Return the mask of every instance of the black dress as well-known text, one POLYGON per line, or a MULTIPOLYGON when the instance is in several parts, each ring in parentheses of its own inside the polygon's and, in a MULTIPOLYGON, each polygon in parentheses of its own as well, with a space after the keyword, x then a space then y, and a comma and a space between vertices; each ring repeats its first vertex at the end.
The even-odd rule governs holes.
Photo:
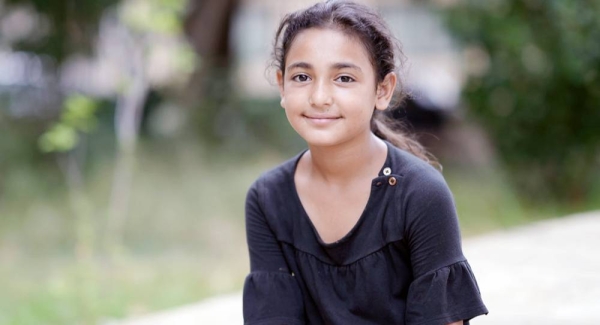
POLYGON ((462 252, 458 222, 453 198, 441 174, 428 164, 408 153, 386 142, 388 149, 387 158, 377 177, 372 180, 370 196, 364 211, 351 231, 341 239, 333 243, 324 243, 303 208, 295 187, 294 176, 296 166, 302 153, 262 175, 249 189, 246 204, 246 226, 251 268, 244 285, 243 304, 245 324, 277 325, 316 324, 358 325, 363 324, 420 324, 443 325, 460 320, 467 321, 476 316, 487 313, 472 271, 462 252))

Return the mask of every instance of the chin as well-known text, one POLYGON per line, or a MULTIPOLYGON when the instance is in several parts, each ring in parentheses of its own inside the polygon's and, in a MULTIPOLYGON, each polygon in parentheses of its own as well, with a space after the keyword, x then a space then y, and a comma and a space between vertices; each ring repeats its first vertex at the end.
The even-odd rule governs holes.
POLYGON ((305 140, 308 145, 314 147, 329 147, 339 145, 349 141, 348 137, 342 136, 338 134, 334 134, 322 132, 307 132, 303 133, 299 133, 301 137, 305 140))
POLYGON ((341 143, 342 142, 334 141, 327 141, 326 139, 322 139, 314 140, 315 141, 305 139, 306 142, 309 147, 329 147, 337 145, 341 143))
POLYGON ((330 135, 325 132, 317 132, 310 130, 311 131, 304 130, 300 130, 296 129, 297 134, 310 146, 329 146, 334 145, 339 142, 338 137, 330 135))

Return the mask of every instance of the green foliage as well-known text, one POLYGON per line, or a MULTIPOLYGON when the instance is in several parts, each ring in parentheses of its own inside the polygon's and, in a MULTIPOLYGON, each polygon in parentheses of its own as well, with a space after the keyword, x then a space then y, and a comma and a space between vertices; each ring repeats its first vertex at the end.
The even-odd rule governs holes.
POLYGON ((96 119, 95 114, 97 107, 97 102, 90 98, 82 95, 73 95, 65 100, 64 109, 62 115, 63 123, 70 126, 75 129, 85 133, 92 131, 96 124, 96 119))
POLYGON ((97 122, 95 114, 98 103, 92 99, 81 95, 73 95, 65 100, 64 107, 59 121, 41 136, 38 143, 40 148, 43 152, 63 152, 72 150, 77 145, 79 137, 78 132, 87 133, 91 132, 95 127, 97 122))
POLYGON ((55 152, 53 151, 63 152, 68 151, 72 149, 77 145, 78 141, 76 132, 73 128, 59 123, 50 129, 40 138, 39 145, 41 150, 45 152, 55 152))
POLYGON ((123 15, 123 19, 132 29, 147 32, 152 32, 173 35, 181 34, 183 30, 182 23, 180 16, 184 10, 187 1, 183 0, 150 0, 142 1, 130 2, 130 5, 126 5, 123 15))
POLYGON ((98 26, 99 19, 106 8, 119 2, 118 0, 92 0, 80 1, 58 0, 5 0, 5 6, 9 8, 13 5, 22 5, 31 7, 50 23, 43 27, 49 29, 43 31, 44 37, 20 41, 16 46, 20 50, 48 55, 60 63, 71 53, 85 52, 90 53, 98 26))
POLYGON ((506 165, 512 182, 523 195, 532 201, 553 199, 573 203, 583 202, 589 194, 594 182, 600 180, 600 41, 600 2, 575 0, 529 0, 477 1, 467 0, 447 11, 448 25, 465 47, 467 69, 470 74, 463 94, 470 114, 484 124, 497 148, 501 159, 506 165))

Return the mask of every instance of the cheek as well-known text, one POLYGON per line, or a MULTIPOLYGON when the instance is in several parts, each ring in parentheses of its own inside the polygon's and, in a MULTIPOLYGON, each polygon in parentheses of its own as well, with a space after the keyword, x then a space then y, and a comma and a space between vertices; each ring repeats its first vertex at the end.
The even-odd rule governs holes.
POLYGON ((292 109, 297 109, 303 105, 306 101, 306 97, 307 96, 303 95, 302 91, 295 90, 293 91, 286 91, 285 96, 286 110, 287 108, 292 109))
POLYGON ((303 119, 301 115, 302 110, 296 105, 290 104, 286 102, 287 104, 285 109, 284 109, 286 117, 291 126, 293 127, 297 132, 299 127, 304 123, 303 119))
POLYGON ((375 107, 376 100, 374 92, 363 91, 361 92, 355 91, 353 92, 349 92, 338 97, 338 100, 343 102, 340 106, 347 107, 351 107, 352 115, 362 115, 360 116, 368 115, 370 116, 375 107))
POLYGON ((375 103, 376 98, 376 94, 375 89, 371 89, 371 87, 363 86, 353 88, 343 89, 340 92, 340 99, 347 101, 352 101, 357 103, 360 102, 364 104, 369 103, 375 103))

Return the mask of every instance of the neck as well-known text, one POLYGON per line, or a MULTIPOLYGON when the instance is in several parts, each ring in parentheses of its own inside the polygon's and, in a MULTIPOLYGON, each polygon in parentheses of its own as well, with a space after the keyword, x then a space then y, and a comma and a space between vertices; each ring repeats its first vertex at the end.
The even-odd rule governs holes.
POLYGON ((334 146, 323 147, 309 146, 308 159, 309 171, 315 176, 321 178, 328 183, 334 183, 341 184, 346 183, 359 177, 368 177, 372 178, 376 177, 386 158, 387 148, 386 144, 380 139, 370 132, 364 139, 355 139, 358 140, 334 146))

